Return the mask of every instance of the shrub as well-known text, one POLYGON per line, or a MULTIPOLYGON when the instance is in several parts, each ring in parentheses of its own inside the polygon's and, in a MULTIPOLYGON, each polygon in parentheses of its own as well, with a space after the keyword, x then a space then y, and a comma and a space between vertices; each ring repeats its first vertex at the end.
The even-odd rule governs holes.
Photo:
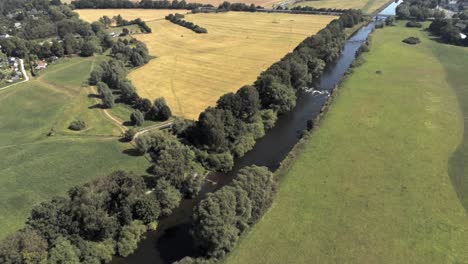
POLYGON ((409 37, 405 39, 402 42, 412 45, 415 45, 420 43, 421 42, 419 38, 415 37, 409 37))
POLYGON ((77 119, 75 120, 69 125, 69 129, 71 130, 78 131, 82 130, 86 127, 86 123, 82 120, 81 119, 77 119))
POLYGON ((131 113, 130 118, 132 125, 137 126, 142 126, 144 121, 144 117, 142 113, 138 110, 135 110, 135 111, 131 113))
POLYGON ((124 141, 129 142, 133 140, 135 135, 137 131, 134 129, 132 128, 128 130, 123 134, 123 137, 124 141))
POLYGON ((410 21, 406 23, 406 27, 415 28, 422 28, 422 24, 418 22, 414 21, 410 21))

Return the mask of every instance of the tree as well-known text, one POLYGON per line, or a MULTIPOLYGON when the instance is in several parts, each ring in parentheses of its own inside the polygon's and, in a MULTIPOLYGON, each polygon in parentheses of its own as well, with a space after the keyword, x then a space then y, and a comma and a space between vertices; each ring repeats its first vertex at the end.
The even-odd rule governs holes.
POLYGON ((237 177, 233 182, 232 185, 246 191, 249 198, 252 203, 252 216, 249 220, 249 224, 255 223, 265 212, 270 206, 273 200, 276 190, 276 184, 274 180, 273 175, 266 167, 260 167, 253 165, 254 166, 247 167, 240 170, 237 177))
POLYGON ((208 194, 195 208, 193 219, 194 219, 194 225, 193 232, 195 240, 207 251, 208 256, 213 257, 220 258, 224 257, 226 253, 230 251, 238 239, 241 232, 247 228, 251 213, 252 207, 246 192, 241 189, 230 186, 225 186, 214 193, 208 194))
POLYGON ((68 33, 70 34, 66 34, 64 38, 63 43, 65 54, 70 55, 75 54, 78 46, 77 42, 75 38, 72 34, 68 33))
POLYGON ((53 54, 58 57, 63 57, 65 53, 63 46, 63 45, 56 40, 54 40, 50 49, 53 54))
POLYGON ((160 178, 157 182, 154 193, 156 198, 159 202, 162 216, 166 216, 172 213, 172 210, 179 206, 180 202, 181 202, 182 196, 178 190, 173 186, 171 185, 169 181, 160 178))
POLYGON ((23 263, 46 263, 48 246, 47 241, 34 230, 30 228, 26 228, 5 238, 0 244, 0 263, 8 264, 23 263))
POLYGON ((80 119, 75 119, 77 120, 72 121, 70 125, 69 124, 69 129, 71 130, 78 131, 83 130, 86 126, 86 125, 85 121, 84 121, 80 119))
POLYGON ((111 90, 109 88, 107 84, 103 82, 98 82, 97 85, 98 91, 101 97, 103 105, 106 108, 112 108, 114 105, 114 97, 111 90))
POLYGON ((150 110, 147 114, 147 118, 154 121, 164 121, 169 119, 172 115, 171 111, 164 98, 160 97, 161 98, 157 98, 154 102, 154 104, 150 110))
POLYGON ((136 110, 131 113, 130 118, 131 121, 134 126, 142 126, 144 122, 144 117, 142 113, 138 110, 136 110))
POLYGON ((160 206, 158 202, 155 198, 155 197, 150 195, 146 195, 141 198, 135 203, 134 211, 135 217, 143 222, 143 223, 148 224, 157 220, 160 214, 160 206))
POLYGON ((80 258, 79 260, 80 253, 79 249, 70 243, 70 241, 62 237, 58 237, 54 242, 54 247, 50 251, 50 255, 48 263, 53 264, 60 264, 64 263, 71 264, 80 264, 80 258))
POLYGON ((269 109, 273 109, 279 114, 285 113, 293 109, 296 103, 296 96, 294 90, 289 87, 285 85, 280 83, 276 78, 270 75, 264 75, 256 82, 256 86, 259 92, 263 107, 269 109))
POLYGON ((141 65, 145 64, 145 61, 143 57, 137 52, 133 52, 130 58, 131 64, 135 67, 141 66, 141 65))
POLYGON ((81 52, 80 55, 84 57, 89 57, 94 55, 94 54, 97 50, 96 46, 93 42, 89 41, 85 41, 87 42, 84 42, 81 48, 81 52))
POLYGON ((112 21, 108 16, 104 16, 100 18, 99 21, 100 22, 107 28, 111 26, 112 22, 112 21))
POLYGON ((107 239, 102 242, 98 242, 86 241, 84 250, 82 252, 83 264, 96 264, 107 263, 111 261, 115 251, 114 247, 115 243, 112 239, 107 239))
POLYGON ((129 142, 133 140, 137 132, 134 128, 129 128, 131 129, 126 130, 123 136, 123 140, 126 140, 124 141, 129 142))
POLYGON ((141 239, 142 235, 146 232, 146 228, 144 224, 139 221, 133 221, 128 225, 123 227, 121 232, 117 243, 117 247, 119 255, 125 257, 129 255, 134 252, 138 245, 138 243, 141 239))

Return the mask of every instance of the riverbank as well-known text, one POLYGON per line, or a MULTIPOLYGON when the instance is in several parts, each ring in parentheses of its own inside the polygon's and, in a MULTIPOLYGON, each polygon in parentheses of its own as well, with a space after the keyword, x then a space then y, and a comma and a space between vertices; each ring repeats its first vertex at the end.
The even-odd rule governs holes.
MULTIPOLYGON (((359 68, 343 83, 328 113, 311 137, 306 137, 289 155, 290 166, 286 163, 276 174, 284 174, 279 192, 271 209, 257 225, 244 237, 236 250, 229 257, 225 263, 247 263, 254 258, 257 263, 322 263, 335 262, 358 263, 366 262, 379 263, 426 263, 467 262, 468 256, 465 249, 468 245, 468 237, 464 232, 468 227, 468 220, 462 205, 452 184, 453 176, 448 173, 453 166, 449 161, 455 149, 465 149, 461 141, 463 134, 463 121, 461 109, 468 105, 468 98, 459 95, 468 88, 468 77, 461 72, 468 67, 468 49, 441 44, 429 38, 426 32, 403 27, 403 22, 397 27, 390 27, 374 32, 371 52, 363 57, 368 61, 359 68), (419 46, 409 46, 400 41, 409 36, 417 36, 423 41, 419 46)), ((458 168, 464 168, 461 157, 468 156, 458 152, 458 168)))

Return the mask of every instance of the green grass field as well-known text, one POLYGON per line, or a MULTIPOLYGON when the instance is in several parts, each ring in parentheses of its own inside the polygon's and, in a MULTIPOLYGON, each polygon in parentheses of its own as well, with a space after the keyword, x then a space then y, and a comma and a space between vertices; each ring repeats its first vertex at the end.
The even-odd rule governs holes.
POLYGON ((94 64, 106 57, 100 56, 92 58, 74 58, 66 59, 52 65, 37 78, 28 82, 0 92, 0 240, 23 225, 33 206, 54 196, 64 194, 70 187, 87 182, 96 177, 105 175, 117 169, 132 170, 142 174, 149 164, 146 159, 127 156, 123 151, 131 148, 131 145, 118 142, 120 131, 117 126, 110 122, 98 108, 89 108, 96 104, 96 98, 90 98, 91 89, 84 84, 94 64), (73 132, 66 128, 74 118, 82 118, 87 124, 85 131, 73 132), (54 127, 57 135, 50 137, 45 136, 54 127))
POLYGON ((297 157, 284 172, 278 195, 271 209, 251 231, 243 237, 239 245, 227 259, 226 263, 462 263, 468 263, 468 219, 466 209, 468 201, 468 178, 466 174, 468 161, 468 135, 464 130, 468 113, 468 49, 442 44, 428 38, 427 33, 418 29, 406 29, 401 22, 398 27, 387 27, 374 33, 371 52, 364 56, 367 62, 346 80, 338 92, 330 110, 314 133, 300 144, 294 152, 297 157), (418 36, 423 42, 415 47, 400 42, 409 36, 418 36), (378 69, 383 74, 375 74, 378 69))

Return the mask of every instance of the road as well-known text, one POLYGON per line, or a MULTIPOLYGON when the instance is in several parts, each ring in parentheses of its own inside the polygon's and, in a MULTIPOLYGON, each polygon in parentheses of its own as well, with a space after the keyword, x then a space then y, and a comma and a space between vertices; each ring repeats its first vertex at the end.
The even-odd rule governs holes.
POLYGON ((16 85, 26 82, 30 80, 24 68, 24 60, 22 59, 20 59, 20 68, 24 78, 24 80, 7 86, 2 88, 0 88, 0 91, 8 89, 16 85))

